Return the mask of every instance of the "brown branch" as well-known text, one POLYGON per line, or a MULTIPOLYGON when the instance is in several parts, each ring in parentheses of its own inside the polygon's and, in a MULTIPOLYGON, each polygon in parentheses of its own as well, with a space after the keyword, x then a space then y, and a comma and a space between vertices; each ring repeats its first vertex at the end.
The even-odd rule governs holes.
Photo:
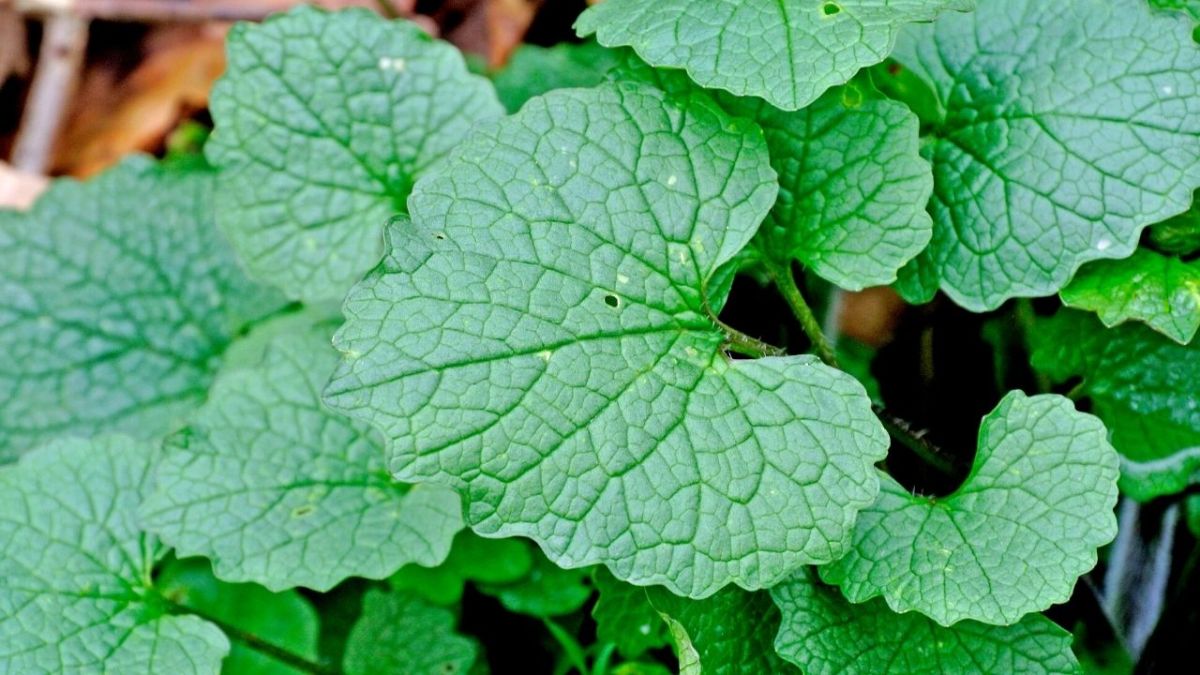
POLYGON ((44 175, 49 167, 55 146, 64 122, 69 102, 75 91, 83 62, 88 38, 88 20, 66 12, 48 15, 44 23, 44 33, 36 70, 13 150, 12 165, 19 170, 44 175))
MULTIPOLYGON (((141 0, 6 0, 24 13, 53 15, 68 12, 83 17, 100 20, 143 23, 233 21, 259 21, 271 14, 285 10, 296 3, 282 1, 252 0, 207 0, 203 1, 141 0)), ((316 3, 329 4, 338 7, 352 4, 384 10, 402 15, 412 14, 414 3, 410 0, 389 0, 385 3, 376 0, 356 2, 316 3)), ((0 7, 7 3, 0 0, 0 7)))

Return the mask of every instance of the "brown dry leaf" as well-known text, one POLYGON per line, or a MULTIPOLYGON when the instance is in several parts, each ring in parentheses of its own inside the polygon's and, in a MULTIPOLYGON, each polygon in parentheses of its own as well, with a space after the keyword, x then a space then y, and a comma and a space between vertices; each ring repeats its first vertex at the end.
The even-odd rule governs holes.
POLYGON ((6 163, 0 161, 0 208, 23 210, 29 208, 48 185, 48 179, 42 176, 16 170, 6 163))
POLYGON ((506 63, 514 50, 520 45, 544 0, 488 0, 486 7, 487 16, 488 56, 489 66, 496 68, 506 63))
POLYGON ((0 7, 0 86, 5 83, 10 75, 15 75, 23 77, 28 74, 30 64, 26 36, 24 19, 19 14, 9 7, 0 7))
POLYGON ((873 347, 879 347, 891 341, 906 305, 899 295, 889 287, 876 287, 857 292, 844 292, 838 320, 841 333, 873 347))
POLYGON ((173 32, 171 40, 147 41, 158 46, 128 77, 104 90, 104 80, 113 78, 111 71, 97 70, 81 88, 78 110, 58 147, 55 170, 79 177, 90 176, 113 164, 127 153, 157 150, 167 134, 189 115, 205 107, 211 87, 224 69, 224 31, 213 27, 176 28, 159 29, 173 32))

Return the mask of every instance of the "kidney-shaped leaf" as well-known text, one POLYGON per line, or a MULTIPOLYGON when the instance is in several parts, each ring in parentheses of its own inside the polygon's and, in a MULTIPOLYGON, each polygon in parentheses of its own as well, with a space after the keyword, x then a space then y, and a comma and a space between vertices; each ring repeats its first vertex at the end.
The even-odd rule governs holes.
POLYGON ((135 156, 88 182, 57 180, 29 213, 0 212, 0 405, 0 461, 12 459, 23 451, 62 434, 86 435, 115 430, 146 438, 156 438, 174 429, 202 402, 228 345, 246 324, 278 308, 283 299, 246 280, 212 218, 213 174, 203 170, 174 170, 135 156))
POLYGON ((801 570, 792 579, 771 589, 771 595, 784 616, 774 647, 783 658, 801 667, 807 675, 837 675, 843 673, 954 675, 962 673, 1007 673, 1073 675, 1081 671, 1071 649, 1071 635, 1040 614, 1028 615, 1012 626, 995 626, 967 620, 946 628, 917 613, 895 614, 879 599, 856 605, 849 603, 836 589, 819 584, 810 570, 801 570))
POLYGON ((194 616, 172 616, 151 583, 152 567, 166 550, 137 527, 136 508, 148 489, 152 465, 157 452, 153 445, 120 434, 91 440, 71 439, 55 441, 24 456, 19 464, 0 469, 0 671, 18 673, 122 673, 215 675, 231 645, 218 628, 194 616))
POLYGON ((434 566, 446 558, 454 535, 462 526, 460 497, 446 487, 405 485, 392 480, 387 471, 381 442, 369 428, 332 412, 321 403, 319 392, 338 360, 329 343, 331 327, 318 325, 274 338, 258 365, 237 368, 222 374, 190 427, 173 442, 158 470, 156 490, 141 508, 146 525, 182 554, 211 557, 217 575, 226 580, 256 582, 276 591, 300 585, 325 591, 350 575, 381 579, 410 562, 434 566))
POLYGON ((206 149, 209 159, 221 169, 218 220, 252 275, 282 288, 291 297, 312 300, 341 299, 346 291, 382 255, 382 228, 391 214, 402 210, 415 178, 459 141, 475 122, 504 114, 491 86, 482 78, 469 74, 460 54, 449 45, 433 40, 414 23, 386 20, 361 8, 332 14, 307 6, 257 24, 235 26, 228 41, 229 71, 213 91, 212 110, 216 131, 206 149))
POLYGON ((1091 569, 1097 561, 1096 549, 1116 537, 1116 520, 1112 511, 1117 499, 1118 455, 1108 442, 1105 428, 1096 417, 1076 411, 1069 400, 1052 394, 1030 397, 1014 390, 982 421, 975 464, 960 489, 943 499, 914 495, 889 477, 884 477, 879 502, 861 513, 850 552, 839 561, 820 570, 826 582, 837 584, 851 601, 862 602, 881 594, 896 612, 918 611, 946 627, 965 618, 993 624, 1013 624, 1029 613, 1068 599, 1079 575, 1091 569))
POLYGON ((374 423, 392 443, 392 468, 402 479, 446 481, 467 493, 471 525, 482 534, 530 536, 557 564, 569 567, 604 562, 620 578, 638 583, 662 583, 683 594, 705 597, 732 581, 749 588, 769 586, 801 563, 833 560, 843 554, 857 510, 872 501, 878 487, 871 465, 886 453, 887 439, 860 384, 808 356, 731 360, 725 352, 732 335, 710 314, 709 284, 716 270, 748 242, 774 201, 776 186, 761 133, 750 122, 729 117, 700 97, 675 99, 642 84, 620 83, 589 90, 561 90, 528 102, 518 114, 473 135, 417 186, 409 203, 414 222, 393 227, 391 255, 348 296, 347 321, 334 340, 346 357, 326 392, 333 405, 374 423))
POLYGON ((830 87, 846 82, 862 68, 882 62, 891 51, 900 28, 909 22, 928 21, 946 11, 972 9, 975 0, 711 0, 703 3, 692 0, 609 0, 584 12, 575 26, 581 36, 595 34, 600 42, 608 47, 631 46, 648 62, 656 67, 683 68, 700 85, 763 98, 782 110, 796 110, 807 106, 830 87))
POLYGON ((955 301, 974 311, 995 308, 1008 298, 1050 295, 1062 288, 1081 264, 1096 259, 1130 256, 1144 227, 1186 211, 1200 182, 1200 48, 1193 42, 1189 22, 1153 12, 1143 0, 983 0, 974 14, 947 14, 930 26, 911 26, 902 33, 894 57, 929 83, 935 90, 943 113, 925 150, 934 166, 934 238, 924 258, 926 285, 940 285, 955 301))

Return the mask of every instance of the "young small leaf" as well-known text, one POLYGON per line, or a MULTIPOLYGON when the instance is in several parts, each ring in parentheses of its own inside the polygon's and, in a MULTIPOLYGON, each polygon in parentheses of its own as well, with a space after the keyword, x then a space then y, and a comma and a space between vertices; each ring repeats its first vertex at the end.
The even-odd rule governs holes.
POLYGON ((209 160, 221 169, 218 220, 252 275, 306 301, 337 299, 382 255, 382 227, 391 215, 402 211, 414 179, 458 143, 475 122, 504 114, 488 81, 469 73, 458 50, 431 38, 413 23, 385 20, 360 8, 332 14, 303 6, 257 25, 238 24, 228 39, 228 73, 213 90, 211 106, 216 129, 206 149, 209 160))
POLYGON ((914 495, 888 476, 883 477, 879 501, 861 513, 850 552, 842 559, 820 570, 824 581, 838 585, 851 601, 859 603, 881 595, 895 612, 919 611, 945 627, 965 619, 1004 625, 1015 623, 1026 614, 1069 599, 1077 577, 1097 564, 1096 549, 1116 537, 1116 520, 1112 511, 1117 499, 1118 456, 1109 444, 1104 426, 1095 417, 1076 411, 1069 400, 1052 394, 1029 397, 1014 390, 981 423, 976 459, 970 474, 956 492, 942 499, 914 495))
POLYGON ((743 673, 770 673, 774 675, 799 675, 797 670, 778 656, 771 645, 780 624, 780 613, 766 592, 749 592, 734 588, 727 588, 704 600, 691 600, 679 597, 657 587, 646 589, 650 602, 669 626, 679 657, 681 675, 737 675, 743 673))
POLYGON ((496 597, 508 611, 541 618, 552 617, 571 613, 580 609, 592 595, 593 589, 589 582, 591 571, 587 569, 564 569, 555 565, 539 554, 535 556, 532 568, 525 577, 506 584, 479 584, 479 591, 496 597))
POLYGON ((408 486, 392 480, 386 471, 382 444, 370 429, 325 409, 318 394, 337 361, 336 353, 329 347, 330 326, 324 325, 284 335, 271 342, 258 366, 237 368, 219 377, 207 403, 197 414, 191 426, 168 451, 157 472, 157 488, 142 509, 145 526, 176 548, 180 555, 203 555, 212 558, 217 576, 229 581, 253 581, 275 591, 300 585, 325 591, 350 575, 382 579, 410 561, 434 566, 446 558, 454 535, 462 526, 460 499, 452 490, 435 486, 408 486))
POLYGON ((730 360, 726 343, 737 338, 711 315, 713 274, 748 242, 774 201, 776 186, 761 133, 747 121, 729 117, 700 97, 673 98, 643 84, 619 83, 588 90, 559 90, 528 102, 518 114, 477 131, 419 183, 410 202, 413 223, 391 227, 391 255, 349 295, 335 344, 346 356, 325 393, 331 404, 379 427, 391 443, 392 468, 402 479, 447 482, 467 493, 469 522, 481 534, 531 537, 562 567, 606 563, 618 578, 641 584, 662 583, 683 594, 703 598, 731 582, 750 588, 769 586, 802 563, 833 560, 843 554, 857 510, 873 501, 878 486, 872 465, 886 454, 887 439, 860 384, 809 356, 730 360))
POLYGON ((0 671, 16 673, 168 673, 183 675, 216 675, 231 645, 216 626, 192 616, 173 616, 151 581, 152 568, 166 549, 136 526, 136 507, 148 490, 149 476, 158 452, 152 444, 121 435, 109 435, 92 440, 70 439, 54 441, 24 456, 18 464, 0 470, 0 671))
POLYGON ((1084 262, 1129 256, 1145 226, 1186 211, 1200 180, 1200 52, 1185 21, 1152 11, 1143 0, 982 0, 974 14, 947 14, 931 26, 911 26, 903 32, 893 57, 934 86, 945 112, 924 149, 934 166, 934 241, 923 257, 945 292, 966 308, 978 311, 996 308, 1008 298, 1050 295, 1060 290, 1084 262))
POLYGON ((617 62, 617 52, 602 47, 596 43, 591 41, 580 44, 561 43, 549 48, 524 43, 514 52, 507 65, 494 76, 493 80, 499 99, 510 113, 514 113, 531 98, 559 88, 588 87, 596 85, 603 81, 605 75, 617 62))
POLYGON ((436 604, 448 605, 460 601, 467 581, 495 584, 515 583, 528 575, 532 569, 534 558, 529 543, 518 539, 491 539, 480 537, 469 530, 463 530, 455 538, 449 555, 444 562, 432 568, 413 564, 408 564, 387 580, 394 590, 412 593, 436 604))
POLYGON ((1095 311, 1106 326, 1114 326, 1129 320, 1140 321, 1183 345, 1189 343, 1200 326, 1200 261, 1186 262, 1145 249, 1138 249, 1131 258, 1115 261, 1097 261, 1082 268, 1071 283, 1060 294, 1066 306, 1095 311))
POLYGON ((1113 445, 1128 461, 1151 464, 1156 468, 1150 475, 1138 469, 1122 473, 1121 488, 1138 497, 1161 495, 1163 487, 1189 481, 1185 475, 1164 482, 1161 471, 1174 466, 1186 469, 1186 462, 1172 458, 1177 453, 1200 445, 1200 403, 1196 395, 1200 374, 1200 342, 1182 346, 1138 324, 1127 324, 1106 330, 1095 318, 1081 312, 1065 310, 1039 324, 1033 335, 1032 365, 1057 383, 1082 376, 1076 391, 1091 400, 1095 414, 1104 420, 1111 432, 1113 445))
MULTIPOLYGON (((228 584, 215 579, 207 560, 193 559, 171 561, 157 575, 155 585, 165 597, 178 604, 258 637, 270 644, 311 661, 316 661, 319 627, 317 615, 311 604, 295 591, 272 593, 255 584, 228 584)), ((222 671, 234 675, 305 675, 304 671, 298 670, 234 640, 228 657, 222 662, 222 671)))
POLYGON ((203 399, 225 348, 243 326, 279 308, 283 299, 249 282, 237 267, 232 254, 211 220, 212 174, 203 170, 173 171, 136 156, 88 182, 57 180, 28 213, 0 212, 0 401, 0 462, 11 460, 27 449, 62 434, 87 435, 103 431, 119 431, 154 439, 175 428, 203 399))
POLYGON ((600 567, 595 570, 593 578, 598 591, 598 598, 592 610, 592 616, 596 623, 597 642, 615 644, 621 655, 628 659, 637 658, 647 651, 667 645, 670 639, 665 623, 650 602, 645 588, 634 586, 617 580, 606 568, 600 567))
POLYGON ((477 657, 478 648, 474 641, 454 632, 455 617, 449 610, 429 604, 412 595, 371 590, 364 596, 362 616, 350 633, 344 659, 345 675, 466 675, 477 657))
POLYGON ((972 10, 975 0, 783 0, 713 0, 705 3, 688 0, 608 0, 587 10, 575 24, 580 36, 594 35, 607 47, 632 46, 644 60, 657 67, 683 69, 703 87, 723 89, 740 96, 754 95, 785 111, 805 108, 829 88, 849 81, 860 69, 883 61, 891 51, 900 28, 911 22, 929 21, 944 12, 972 10))
POLYGON ((879 599, 851 605, 833 588, 821 585, 810 570, 802 570, 789 580, 771 589, 771 595, 784 616, 775 646, 779 654, 811 675, 833 675, 843 673, 954 675, 965 673, 1077 674, 1081 670, 1071 650, 1071 635, 1041 615, 1028 615, 1012 626, 994 626, 966 620, 946 628, 917 613, 895 614, 879 599))

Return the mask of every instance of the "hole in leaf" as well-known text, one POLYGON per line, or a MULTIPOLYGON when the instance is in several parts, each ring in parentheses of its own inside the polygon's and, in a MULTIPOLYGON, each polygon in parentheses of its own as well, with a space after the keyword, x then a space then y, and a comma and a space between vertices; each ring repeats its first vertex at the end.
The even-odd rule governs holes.
POLYGON ((434 238, 438 240, 444 240, 447 238, 445 234, 441 232, 438 232, 434 234, 434 238))
POLYGON ((610 307, 615 308, 619 307, 620 303, 619 299, 616 295, 612 294, 607 294, 604 299, 605 304, 610 307))
POLYGON ((822 11, 825 16, 832 16, 837 14, 841 12, 841 8, 838 4, 831 2, 827 2, 822 7, 822 11))

